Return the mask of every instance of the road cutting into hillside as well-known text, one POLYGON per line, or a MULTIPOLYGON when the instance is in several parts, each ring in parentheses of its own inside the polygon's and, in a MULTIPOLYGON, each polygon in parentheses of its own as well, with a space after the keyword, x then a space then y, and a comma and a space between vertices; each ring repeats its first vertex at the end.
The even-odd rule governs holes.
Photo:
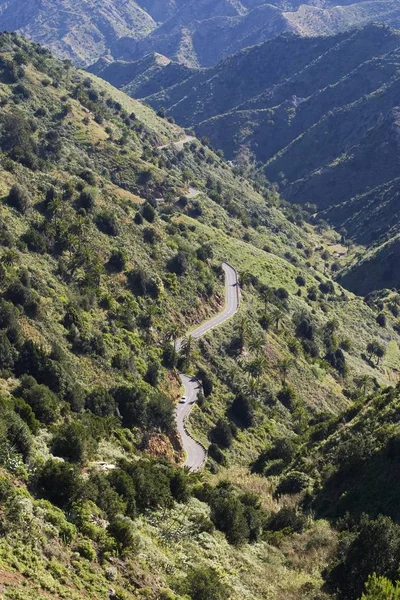
POLYGON ((159 151, 160 150, 173 147, 174 148, 178 150, 182 150, 186 144, 195 140, 197 139, 193 136, 189 135, 185 135, 182 139, 170 142, 170 143, 164 145, 158 146, 159 151))
MULTIPOLYGON (((203 466, 207 456, 207 452, 203 445, 202 445, 188 434, 185 423, 197 401, 198 395, 201 389, 201 385, 198 380, 188 375, 181 373, 180 377, 185 391, 184 394, 186 398, 185 402, 178 404, 176 412, 177 429, 181 437, 183 446, 186 454, 186 459, 183 466, 188 468, 192 471, 199 471, 203 466)), ((239 291, 238 278, 236 270, 226 263, 221 264, 225 274, 225 306, 223 310, 212 318, 198 327, 189 334, 193 339, 198 339, 202 337, 211 330, 223 324, 233 316, 237 312, 239 305, 239 291)), ((179 350, 183 343, 184 337, 176 342, 176 349, 179 350)))

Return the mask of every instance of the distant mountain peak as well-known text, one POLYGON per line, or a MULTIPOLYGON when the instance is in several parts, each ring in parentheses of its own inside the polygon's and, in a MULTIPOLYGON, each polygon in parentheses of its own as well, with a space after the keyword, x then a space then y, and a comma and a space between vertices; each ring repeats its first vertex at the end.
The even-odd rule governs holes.
MULTIPOLYGON (((110 54, 117 60, 138 60, 150 53, 156 52, 190 67, 202 67, 213 66, 220 60, 246 47, 262 43, 283 32, 290 32, 309 37, 333 34, 372 22, 385 23, 393 27, 400 27, 400 4, 386 0, 361 0, 351 3, 347 0, 339 0, 339 5, 331 0, 279 0, 273 3, 266 0, 88 0, 78 3, 71 0, 61 0, 56 4, 49 0, 0 0, 0 20, 5 30, 16 30, 45 45, 62 58, 70 58, 74 63, 85 66, 95 63, 102 55, 110 54)), ((375 24, 371 28, 371 32, 376 32, 379 25, 375 24)))

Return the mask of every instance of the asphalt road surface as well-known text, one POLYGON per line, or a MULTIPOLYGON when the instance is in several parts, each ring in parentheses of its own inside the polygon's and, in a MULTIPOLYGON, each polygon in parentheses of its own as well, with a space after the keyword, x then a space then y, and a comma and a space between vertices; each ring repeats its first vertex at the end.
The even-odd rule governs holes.
POLYGON ((157 148, 160 149, 165 149, 171 147, 173 147, 178 150, 182 150, 184 148, 185 144, 189 143, 194 140, 196 140, 195 136, 186 135, 183 139, 168 143, 169 144, 162 145, 157 148))
MULTIPOLYGON (((185 429, 185 421, 188 417, 197 399, 198 394, 201 388, 200 384, 196 379, 184 374, 180 374, 181 380, 184 387, 185 403, 178 404, 176 414, 178 432, 181 436, 184 449, 186 453, 186 459, 183 466, 187 467, 192 471, 197 471, 201 469, 205 462, 207 454, 205 448, 188 434, 185 429)), ((223 311, 188 334, 195 339, 199 339, 212 329, 224 323, 237 312, 239 305, 239 290, 237 272, 228 263, 223 263, 222 267, 225 273, 225 306, 223 311)), ((176 342, 177 351, 182 346, 183 339, 181 339, 176 342)))

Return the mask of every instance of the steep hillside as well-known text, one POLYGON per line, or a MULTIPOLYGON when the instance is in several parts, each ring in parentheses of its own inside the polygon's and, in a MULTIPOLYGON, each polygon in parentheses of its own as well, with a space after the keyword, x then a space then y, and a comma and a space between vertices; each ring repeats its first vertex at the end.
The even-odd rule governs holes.
POLYGON ((379 22, 398 27, 400 20, 400 8, 398 0, 363 0, 352 3, 345 1, 338 3, 328 0, 302 3, 298 0, 281 0, 273 4, 263 0, 134 0, 112 2, 108 0, 73 3, 69 0, 64 0, 56 5, 47 0, 41 2, 14 0, 0 0, 0 16, 3 30, 16 30, 47 46, 60 57, 70 59, 76 64, 88 66, 105 55, 112 56, 115 60, 134 61, 142 59, 147 54, 162 54, 189 67, 213 66, 220 60, 246 47, 264 42, 283 32, 294 32, 303 36, 331 35, 366 23, 379 22))
MULTIPOLYGON (((169 64, 149 79, 149 89, 154 89, 160 80, 159 92, 143 98, 158 110, 164 107, 182 125, 193 128, 199 135, 209 137, 215 147, 222 148, 229 159, 238 158, 238 163, 254 161, 270 180, 277 183, 283 196, 292 202, 316 205, 315 212, 338 228, 345 228, 353 241, 366 245, 379 245, 398 233, 396 198, 398 160, 398 110, 400 39, 398 32, 382 26, 369 26, 339 36, 307 39, 290 36, 281 36, 265 44, 246 50, 223 61, 213 68, 200 70, 190 75, 182 72, 182 81, 176 84, 176 73, 169 64), (171 72, 171 86, 165 86, 171 72)), ((126 90, 145 90, 146 71, 137 64, 140 77, 124 85, 126 90)), ((367 291, 383 285, 382 279, 371 278, 362 289, 367 291)), ((113 69, 112 64, 99 74, 108 78, 113 69)), ((394 273, 390 285, 400 287, 400 279, 394 273)), ((342 280, 353 290, 351 276, 342 280)), ((375 258, 379 264, 379 251, 375 258)))
POLYGON ((397 289, 399 286, 399 276, 397 267, 400 254, 399 234, 396 228, 392 235, 384 236, 383 240, 374 245, 366 251, 357 253, 354 259, 343 269, 338 278, 344 286, 349 288, 360 294, 368 294, 373 289, 397 289), (369 283, 374 281, 374 287, 369 283))
POLYGON ((79 3, 68 0, 62 0, 56 4, 48 0, 37 2, 33 0, 24 1, 16 0, 0 0, 0 17, 2 30, 9 31, 18 31, 49 48, 61 58, 70 59, 76 64, 85 65, 91 64, 104 54, 109 46, 116 40, 127 35, 135 39, 148 34, 156 25, 152 17, 133 0, 121 1, 113 1, 105 0, 97 1, 89 0, 79 3))
POLYGON ((166 10, 168 16, 160 26, 144 39, 136 42, 128 37, 111 45, 111 53, 116 59, 131 60, 140 59, 144 54, 156 52, 163 54, 190 67, 201 66, 212 66, 222 59, 246 47, 264 42, 285 31, 294 32, 303 36, 330 35, 372 22, 381 22, 396 28, 400 22, 400 7, 398 2, 356 2, 352 4, 325 2, 319 4, 281 1, 274 4, 261 0, 254 2, 196 0, 178 3, 174 11, 166 10))
POLYGON ((369 377, 377 391, 397 382, 400 370, 398 293, 362 300, 331 281, 330 275, 339 236, 327 227, 313 227, 302 208, 286 204, 255 170, 239 173, 211 148, 100 79, 56 60, 46 50, 9 33, 0 36, 0 435, 0 595, 8 599, 43 600, 53 597, 111 600, 211 600, 312 600, 323 597, 324 571, 337 549, 338 533, 330 522, 305 517, 300 505, 274 495, 280 463, 271 479, 249 471, 259 455, 282 438, 299 445, 311 424, 329 414, 333 420, 360 400, 360 377, 369 377), (204 473, 192 474, 181 469, 184 456, 176 430, 175 406, 182 394, 178 372, 197 377, 203 390, 186 426, 209 451, 204 473), (197 343, 188 334, 178 353, 173 342, 222 308, 224 287, 222 261, 228 261, 239 271, 241 304, 236 316, 197 343))
POLYGON ((381 578, 370 582, 369 590, 371 595, 361 595, 368 575, 374 573, 393 582, 398 578, 397 567, 400 556, 400 516, 398 507, 399 489, 398 482, 399 416, 399 385, 375 392, 373 381, 363 377, 359 382, 359 397, 353 407, 334 418, 327 415, 316 420, 301 439, 291 446, 281 440, 280 444, 265 450, 254 463, 253 471, 266 474, 281 473, 276 491, 281 500, 296 499, 307 510, 321 517, 335 520, 340 531, 341 541, 325 573, 325 592, 341 600, 376 600, 395 598, 394 586, 381 578))
POLYGON ((189 77, 195 71, 158 54, 144 56, 144 58, 136 62, 118 61, 112 61, 106 58, 103 58, 96 62, 88 71, 100 76, 114 86, 122 90, 130 96, 139 98, 152 95, 160 90, 160 87, 169 87, 176 84, 189 77))
POLYGON ((110 46, 110 53, 116 59, 134 61, 149 53, 157 52, 189 67, 213 66, 217 61, 245 47, 265 41, 290 28, 281 9, 275 6, 265 3, 249 11, 238 2, 204 0, 200 2, 189 2, 169 19, 143 40, 134 40, 129 37, 123 38, 110 46))

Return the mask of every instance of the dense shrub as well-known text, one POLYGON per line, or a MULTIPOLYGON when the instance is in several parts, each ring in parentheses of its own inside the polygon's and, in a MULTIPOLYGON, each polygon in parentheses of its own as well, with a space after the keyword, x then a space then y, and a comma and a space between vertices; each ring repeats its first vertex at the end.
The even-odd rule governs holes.
POLYGON ((23 345, 20 351, 15 367, 15 372, 19 377, 25 374, 30 375, 36 379, 38 383, 46 385, 54 392, 62 396, 66 393, 67 381, 66 375, 61 365, 56 361, 49 358, 43 349, 30 340, 27 340, 23 345))
POLYGON ((274 294, 276 297, 278 299, 282 301, 288 299, 289 295, 288 291, 284 288, 281 287, 274 290, 274 294))
POLYGON ((31 408, 36 418, 41 422, 45 424, 53 423, 57 418, 59 414, 59 403, 56 397, 46 385, 40 384, 40 385, 31 377, 23 377, 20 386, 13 392, 16 397, 21 397, 31 408))
POLYGON ((206 261, 213 258, 213 252, 212 248, 210 244, 203 244, 203 245, 199 247, 196 251, 196 255, 199 260, 206 261))
POLYGON ((20 212, 25 213, 28 209, 30 205, 30 198, 27 191, 23 188, 15 184, 10 190, 7 200, 9 204, 20 212))
POLYGON ((236 493, 230 484, 226 482, 221 482, 214 489, 206 485, 200 493, 200 498, 208 502, 211 508, 211 518, 216 528, 225 533, 228 542, 234 545, 239 545, 249 541, 256 541, 259 537, 262 531, 264 516, 258 497, 251 494, 247 494, 240 496, 236 493))
POLYGON ((151 223, 155 221, 156 216, 156 212, 152 205, 149 203, 145 203, 143 206, 142 211, 142 215, 144 219, 151 223))
POLYGON ((365 593, 362 595, 360 600, 400 600, 400 583, 398 582, 394 585, 391 581, 386 578, 377 576, 374 574, 369 578, 365 588, 365 593))
POLYGON ((201 381, 205 398, 207 398, 212 394, 213 388, 213 381, 211 375, 205 369, 201 368, 200 368, 197 373, 197 378, 201 381))
POLYGON ((290 386, 286 384, 278 391, 277 396, 278 400, 289 410, 293 410, 294 406, 295 406, 296 396, 295 390, 290 386))
POLYGON ((332 366, 332 367, 336 369, 340 375, 344 376, 346 373, 346 363, 344 354, 342 349, 338 348, 340 349, 334 350, 330 350, 326 355, 326 359, 332 366))
POLYGON ((155 228, 153 227, 145 227, 143 230, 143 238, 145 242, 151 245, 155 245, 158 240, 159 242, 159 235, 155 228))
POLYGON ((393 581, 397 578, 400 559, 400 526, 394 523, 389 517, 379 516, 376 520, 372 520, 367 517, 362 518, 356 535, 350 533, 339 547, 335 562, 328 571, 326 578, 329 589, 340 599, 347 600, 357 600, 361 595, 368 577, 374 573, 379 576, 384 576, 393 581))
POLYGON ((376 317, 376 321, 382 328, 386 327, 387 322, 386 317, 387 316, 383 313, 381 313, 376 317))
POLYGON ((298 314, 300 315, 295 315, 294 320, 295 325, 296 329, 296 336, 302 338, 309 340, 313 340, 315 333, 315 327, 312 321, 311 316, 304 313, 298 314))
POLYGON ((273 443, 272 447, 262 452, 258 458, 254 463, 252 467, 252 472, 262 473, 266 473, 267 466, 272 463, 276 466, 275 473, 269 473, 272 474, 277 474, 283 470, 285 466, 289 465, 295 455, 296 449, 296 445, 294 441, 289 438, 278 438, 273 443))
POLYGON ((3 370, 11 369, 13 368, 16 356, 14 349, 7 336, 4 332, 0 331, 0 371, 3 370))
POLYGON ((156 429, 168 433, 172 431, 175 418, 175 414, 174 405, 170 398, 160 392, 154 392, 149 396, 146 413, 146 427, 150 429, 156 429))
POLYGON ((164 345, 163 350, 162 361, 164 366, 169 369, 173 369, 176 368, 178 360, 178 354, 175 349, 173 345, 168 342, 164 345))
POLYGON ((297 471, 290 471, 280 480, 278 485, 276 489, 276 495, 287 494, 297 494, 301 492, 307 488, 310 482, 309 477, 305 474, 301 472, 297 471))
POLYGON ((180 276, 184 275, 187 272, 189 264, 189 256, 186 252, 180 251, 168 261, 167 267, 170 272, 180 276))
POLYGON ((121 387, 113 389, 112 393, 113 397, 118 406, 122 419, 122 423, 124 427, 138 427, 146 429, 157 429, 164 432, 169 432, 173 426, 174 420, 174 406, 171 400, 162 393, 155 390, 151 392, 147 392, 142 389, 134 387, 121 387))
POLYGON ((27 306, 29 302, 31 297, 31 293, 29 289, 19 281, 15 281, 10 284, 6 291, 5 295, 6 299, 10 301, 15 305, 19 305, 23 307, 27 306))
POLYGON ((79 474, 78 468, 66 462, 62 462, 55 460, 48 460, 39 472, 35 487, 38 494, 61 508, 65 508, 78 496, 82 483, 79 474))
POLYGON ((185 591, 190 595, 191 600, 227 600, 230 596, 229 588, 215 569, 208 567, 192 567, 189 571, 185 584, 185 591))
POLYGON ((240 422, 244 427, 251 427, 254 423, 255 414, 253 406, 251 401, 247 395, 240 393, 235 397, 232 406, 232 411, 234 415, 240 422))
POLYGON ((306 285, 306 281, 305 279, 302 275, 298 275, 295 280, 297 285, 300 287, 304 287, 306 285))
POLYGON ((305 528, 307 520, 304 515, 293 507, 285 507, 276 512, 271 515, 266 524, 267 529, 275 532, 285 530, 289 533, 292 532, 301 532, 305 528))
POLYGON ((86 399, 85 403, 85 407, 89 410, 94 414, 102 417, 110 415, 114 415, 116 411, 116 404, 114 399, 111 393, 107 390, 103 388, 98 388, 89 393, 86 399))
MULTIPOLYGON (((0 405, 0 450, 5 450, 5 456, 11 455, 15 452, 21 454, 24 459, 27 459, 30 453, 32 446, 32 435, 27 425, 19 415, 7 408, 3 402, 0 405)), ((3 452, 0 452, 0 460, 1 460, 3 452)))
POLYGON ((141 268, 136 268, 128 273, 128 281, 130 289, 132 293, 138 296, 145 296, 147 295, 154 298, 158 297, 161 289, 159 281, 156 277, 152 277, 148 272, 141 268))
POLYGON ((142 214, 138 212, 135 214, 134 221, 137 225, 142 225, 144 220, 142 214))
POLYGON ((14 410, 28 426, 30 430, 33 434, 37 434, 39 430, 40 426, 39 422, 36 418, 34 413, 32 409, 27 402, 26 402, 21 398, 14 398, 13 403, 14 410))
POLYGON ((216 444, 222 448, 228 448, 231 446, 233 439, 232 431, 230 426, 228 422, 222 419, 218 419, 217 423, 211 432, 210 437, 212 442, 216 444))
POLYGON ((109 533, 115 540, 119 553, 122 553, 123 551, 133 547, 135 544, 136 538, 134 526, 132 520, 128 517, 120 515, 117 515, 112 521, 109 525, 108 530, 109 533))
POLYGON ((74 551, 78 553, 80 556, 90 561, 91 561, 95 560, 96 556, 96 552, 90 540, 87 540, 83 539, 85 540, 80 540, 79 543, 74 546, 74 551))
POLYGON ((219 464, 222 465, 226 465, 227 463, 226 458, 224 454, 217 444, 213 443, 209 445, 208 451, 208 455, 219 464))
POLYGON ((127 259, 124 250, 114 249, 111 253, 110 257, 108 261, 108 266, 112 271, 120 272, 124 270, 126 265, 126 261, 127 259))
POLYGON ((0 329, 6 329, 13 326, 17 325, 17 320, 18 312, 13 305, 13 304, 3 299, 0 299, 0 329))
POLYGON ((29 250, 42 254, 46 253, 50 249, 49 241, 44 232, 39 230, 37 227, 31 226, 23 236, 22 239, 26 244, 29 250))
POLYGON ((80 177, 90 186, 95 186, 96 184, 96 179, 95 175, 92 171, 88 169, 84 169, 80 174, 80 177))
POLYGON ((80 422, 74 422, 73 423, 60 427, 54 437, 52 445, 52 451, 55 456, 61 457, 73 463, 82 463, 87 457, 90 440, 90 436, 80 422))
POLYGON ((324 294, 333 294, 335 290, 334 289, 334 285, 332 281, 327 281, 325 282, 321 282, 319 286, 320 291, 324 294))
POLYGON ((97 226, 100 231, 110 236, 114 236, 114 237, 118 236, 119 232, 117 221, 115 217, 111 212, 103 211, 96 215, 95 221, 97 226))
POLYGON ((249 539, 249 529, 245 514, 244 506, 236 496, 229 491, 220 489, 214 493, 214 495, 211 500, 211 518, 216 528, 225 533, 228 542, 234 545, 239 545, 245 542, 249 539))
POLYGON ((120 466, 122 470, 117 470, 110 474, 110 482, 121 496, 127 503, 128 508, 133 506, 140 513, 150 509, 156 509, 164 507, 172 507, 174 500, 185 503, 189 497, 189 489, 186 475, 174 469, 169 464, 151 460, 142 460, 134 463, 123 461, 120 466))
POLYGON ((95 207, 97 195, 97 190, 93 188, 86 188, 80 192, 78 202, 79 206, 87 211, 92 211, 95 207))

